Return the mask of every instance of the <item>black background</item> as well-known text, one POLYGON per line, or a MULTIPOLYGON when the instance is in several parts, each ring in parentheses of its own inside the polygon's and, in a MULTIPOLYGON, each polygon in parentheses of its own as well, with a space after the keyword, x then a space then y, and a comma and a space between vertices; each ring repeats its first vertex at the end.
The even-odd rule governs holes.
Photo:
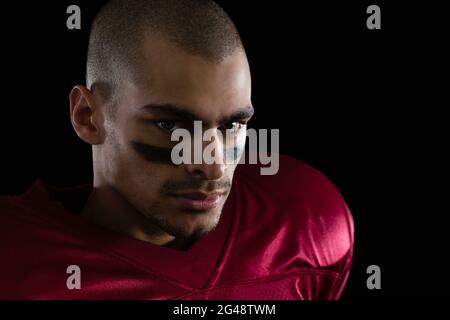
MULTIPOLYGON (((253 82, 253 103, 257 112, 249 127, 280 129, 281 152, 305 161, 325 173, 339 189, 353 212, 356 230, 355 254, 350 279, 341 299, 404 298, 440 298, 448 295, 447 240, 448 190, 443 155, 448 145, 444 138, 448 119, 443 115, 448 105, 448 75, 445 64, 449 56, 445 49, 448 38, 444 9, 437 2, 381 1, 224 1, 219 2, 234 20, 242 36, 250 62, 253 82), (374 3, 381 7, 382 30, 366 29, 366 7, 374 3), (366 267, 372 264, 380 265, 382 290, 368 290, 366 286, 366 267)), ((84 84, 87 43, 90 22, 103 1, 21 1, 1 4, 1 20, 3 73, 1 111, 0 194, 23 193, 36 178, 60 185, 70 185, 90 181, 92 177, 91 148, 77 137, 70 124, 68 94, 75 84, 84 84), (82 30, 66 29, 66 7, 74 3, 81 7, 82 30)))

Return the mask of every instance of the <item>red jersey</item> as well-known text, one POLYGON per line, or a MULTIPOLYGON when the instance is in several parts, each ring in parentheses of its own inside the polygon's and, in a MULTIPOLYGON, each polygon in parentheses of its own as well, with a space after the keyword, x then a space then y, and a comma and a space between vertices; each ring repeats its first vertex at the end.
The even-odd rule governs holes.
POLYGON ((236 169, 230 194, 225 204, 220 221, 213 231, 197 240, 186 252, 152 244, 98 226, 67 209, 70 203, 80 195, 88 196, 91 187, 68 189, 64 192, 52 193, 44 182, 37 181, 24 195, 0 197, 0 299, 246 299, 337 299, 343 290, 351 265, 353 249, 353 221, 347 205, 337 190, 326 177, 301 161, 280 155, 279 170, 275 176, 260 175, 260 165, 240 164, 236 169), (67 286, 67 280, 71 275, 67 269, 73 265, 79 267, 79 289, 67 286))

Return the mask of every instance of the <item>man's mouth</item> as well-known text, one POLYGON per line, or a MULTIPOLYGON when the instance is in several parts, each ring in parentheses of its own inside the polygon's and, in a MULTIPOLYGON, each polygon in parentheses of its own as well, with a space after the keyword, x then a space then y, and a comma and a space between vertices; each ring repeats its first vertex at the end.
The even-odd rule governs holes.
POLYGON ((195 192, 182 193, 176 194, 172 194, 169 196, 173 197, 177 205, 183 208, 198 211, 205 211, 210 210, 217 207, 222 199, 226 193, 225 191, 217 192, 219 191, 211 193, 195 192))

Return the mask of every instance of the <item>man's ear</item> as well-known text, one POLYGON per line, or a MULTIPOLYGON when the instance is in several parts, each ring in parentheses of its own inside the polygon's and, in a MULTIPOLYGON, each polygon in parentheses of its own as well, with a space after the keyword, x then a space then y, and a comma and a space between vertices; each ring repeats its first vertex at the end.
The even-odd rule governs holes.
POLYGON ((69 97, 70 103, 70 116, 72 125, 78 136, 84 141, 92 145, 102 144, 104 137, 103 116, 101 109, 92 92, 84 86, 78 85, 71 90, 69 97))

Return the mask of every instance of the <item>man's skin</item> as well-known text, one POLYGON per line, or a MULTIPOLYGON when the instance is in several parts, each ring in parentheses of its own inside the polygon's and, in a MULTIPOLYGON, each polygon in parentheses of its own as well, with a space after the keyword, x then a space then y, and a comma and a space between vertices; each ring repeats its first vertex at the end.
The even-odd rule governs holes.
MULTIPOLYGON (((224 203, 229 194, 236 163, 192 164, 173 165, 151 156, 155 146, 168 150, 177 143, 170 141, 171 130, 181 127, 191 128, 192 122, 164 113, 166 105, 172 105, 196 115, 203 123, 203 129, 216 128, 225 134, 225 129, 233 129, 239 137, 246 134, 246 122, 250 119, 253 109, 251 101, 251 80, 249 67, 245 51, 240 48, 220 62, 211 62, 203 57, 191 55, 162 37, 149 34, 141 45, 145 53, 141 63, 140 77, 124 73, 121 83, 116 113, 112 119, 108 114, 102 98, 94 85, 89 89, 81 85, 74 87, 70 94, 70 110, 72 125, 80 138, 93 146, 93 166, 94 174, 93 189, 83 210, 81 216, 109 229, 158 245, 185 250, 200 236, 212 230, 218 223, 224 203), (200 211, 188 210, 169 193, 180 194, 192 192, 221 193, 219 204, 214 208, 200 211), (133 141, 149 147, 150 157, 139 153, 139 148, 133 147, 133 141), (219 120, 243 110, 237 119, 224 123, 219 120), (159 108, 141 107, 158 104, 159 108), (159 114, 151 113, 158 109, 159 114)), ((221 153, 229 147, 244 148, 236 145, 226 146, 215 136, 213 142, 221 153)), ((202 142, 203 148, 210 142, 202 142)))

